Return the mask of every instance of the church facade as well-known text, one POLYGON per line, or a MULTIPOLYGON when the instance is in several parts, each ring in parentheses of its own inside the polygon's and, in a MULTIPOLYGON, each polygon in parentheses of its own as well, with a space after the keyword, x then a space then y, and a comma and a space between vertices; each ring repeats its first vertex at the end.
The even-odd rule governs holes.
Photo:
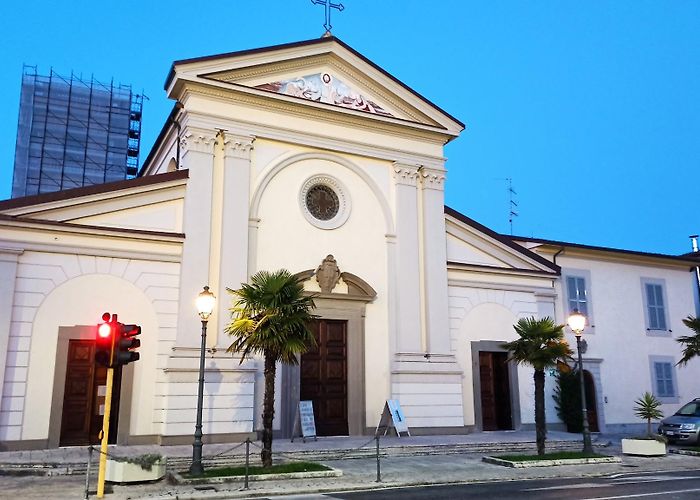
MULTIPOLYGON (((205 380, 204 433, 209 442, 239 440, 261 428, 262 360, 244 361, 227 353, 230 293, 258 270, 287 269, 303 278, 305 288, 316 295, 318 349, 301 357, 299 366, 278 369, 275 428, 283 437, 291 434, 298 401, 313 399, 319 435, 371 435, 387 399, 399 400, 411 432, 446 433, 528 428, 533 422, 532 368, 510 364, 500 344, 514 338, 513 324, 523 316, 550 316, 564 323, 570 306, 587 304, 592 313, 589 346, 585 359, 601 431, 635 423, 631 405, 644 389, 661 388, 668 408, 693 395, 700 372, 697 366, 665 370, 679 359, 680 348, 673 338, 682 334, 681 318, 694 313, 692 259, 535 240, 516 240, 500 235, 444 205, 445 162, 442 147, 461 133, 463 124, 334 37, 174 62, 164 87, 176 104, 137 179, 0 202, 0 266, 3 278, 0 299, 0 441, 5 448, 35 448, 87 443, 94 440, 104 402, 104 373, 92 363, 94 329, 104 311, 118 314, 121 322, 141 324, 141 360, 119 371, 114 426, 116 443, 189 443, 194 429, 200 326, 193 301, 206 284, 217 295, 217 307, 209 321, 205 380), (653 309, 657 324, 644 320, 653 309), (635 369, 630 371, 627 356, 634 356, 635 369)), ((550 406, 548 421, 559 422, 550 406)))

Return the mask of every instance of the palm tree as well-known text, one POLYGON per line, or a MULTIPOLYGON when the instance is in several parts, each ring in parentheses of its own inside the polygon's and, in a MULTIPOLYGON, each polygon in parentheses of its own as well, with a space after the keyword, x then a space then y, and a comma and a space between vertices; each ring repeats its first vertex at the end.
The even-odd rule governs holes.
POLYGON ((647 420, 647 437, 652 437, 651 424, 651 420, 657 420, 663 417, 663 413, 659 408, 662 404, 655 396, 648 392, 645 392, 642 397, 635 401, 634 414, 641 418, 647 420))
POLYGON ((700 357, 700 317, 695 317, 689 316, 681 321, 695 333, 692 335, 686 336, 682 336, 676 339, 676 340, 684 346, 683 352, 683 356, 677 364, 680 365, 684 365, 694 357, 700 357))
POLYGON ((545 407, 545 369, 555 367, 558 361, 570 356, 572 352, 564 338, 563 329, 565 325, 556 325, 552 319, 548 317, 540 319, 531 317, 520 319, 514 327, 519 339, 501 345, 510 353, 509 359, 519 364, 527 364, 533 366, 534 370, 535 398, 535 419, 537 450, 538 455, 545 455, 546 426, 545 407))
POLYGON ((263 423, 261 459, 264 468, 272 465, 272 430, 274 414, 275 381, 276 363, 280 362, 293 365, 298 363, 297 355, 306 351, 315 344, 315 339, 308 327, 309 322, 315 317, 309 312, 315 307, 313 297, 305 294, 302 283, 286 269, 273 272, 261 271, 252 276, 249 284, 242 284, 240 290, 227 290, 234 295, 231 321, 225 330, 234 339, 227 351, 241 354, 241 363, 246 359, 257 354, 262 354, 264 358, 264 374, 265 386, 262 419, 263 423))

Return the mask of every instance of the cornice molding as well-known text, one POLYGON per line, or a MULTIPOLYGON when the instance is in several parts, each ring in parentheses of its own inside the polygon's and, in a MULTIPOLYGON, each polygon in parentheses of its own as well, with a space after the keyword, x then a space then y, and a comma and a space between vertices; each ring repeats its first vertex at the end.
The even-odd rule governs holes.
POLYGON ((400 185, 417 186, 418 179, 420 175, 420 166, 396 162, 393 165, 394 179, 396 184, 400 185))
POLYGON ((222 99, 227 102, 233 101, 267 110, 277 110, 303 117, 326 122, 337 125, 340 121, 361 128, 367 128, 369 119, 373 122, 372 127, 383 132, 404 138, 408 137, 442 145, 447 141, 446 137, 453 137, 448 131, 434 126, 402 119, 370 114, 364 112, 273 93, 246 87, 242 89, 217 87, 200 82, 188 81, 186 87, 185 92, 222 99))
POLYGON ((309 148, 327 150, 337 153, 344 153, 392 162, 396 161, 427 165, 442 166, 445 161, 444 157, 412 153, 388 147, 381 147, 359 142, 355 143, 344 140, 325 137, 319 134, 310 133, 301 133, 292 129, 262 125, 252 122, 248 122, 240 120, 235 122, 227 117, 219 115, 207 115, 194 111, 188 111, 189 121, 203 124, 210 123, 243 136, 253 135, 257 139, 261 138, 295 144, 309 148))

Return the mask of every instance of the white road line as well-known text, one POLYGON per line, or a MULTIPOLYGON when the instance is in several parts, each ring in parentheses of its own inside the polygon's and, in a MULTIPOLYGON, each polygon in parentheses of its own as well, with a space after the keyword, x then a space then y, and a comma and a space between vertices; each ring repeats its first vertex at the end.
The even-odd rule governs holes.
POLYGON ((581 500, 610 500, 628 498, 635 498, 655 496, 663 495, 667 495, 679 493, 700 492, 700 488, 691 489, 668 491, 650 493, 632 494, 616 496, 600 497, 591 497, 581 500))

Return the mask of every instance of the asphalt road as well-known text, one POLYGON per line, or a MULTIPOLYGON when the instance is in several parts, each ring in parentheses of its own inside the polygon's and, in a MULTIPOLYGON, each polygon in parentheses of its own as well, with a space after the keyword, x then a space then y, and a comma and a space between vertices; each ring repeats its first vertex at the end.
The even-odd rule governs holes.
POLYGON ((613 474, 609 476, 592 478, 526 480, 387 489, 362 492, 340 492, 321 495, 300 495, 277 497, 276 498, 307 500, 348 500, 361 499, 376 500, 400 498, 402 500, 423 500, 472 498, 481 500, 492 499, 545 499, 608 500, 628 498, 673 499, 700 499, 700 469, 672 472, 613 474))

